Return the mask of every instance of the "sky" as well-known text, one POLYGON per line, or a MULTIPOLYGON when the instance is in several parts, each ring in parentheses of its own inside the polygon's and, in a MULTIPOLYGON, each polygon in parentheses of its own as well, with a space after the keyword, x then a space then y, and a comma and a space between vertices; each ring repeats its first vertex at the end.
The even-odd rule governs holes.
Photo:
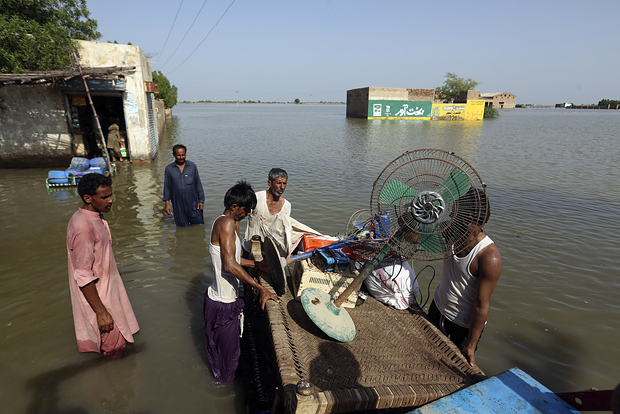
POLYGON ((370 86, 379 87, 433 89, 443 84, 447 71, 477 81, 482 93, 507 92, 517 95, 517 104, 596 103, 602 99, 620 99, 620 38, 617 34, 620 1, 522 0, 516 1, 316 0, 87 0, 87 6, 102 36, 98 41, 138 45, 148 57, 153 70, 161 71, 178 89, 178 101, 232 101, 291 102, 297 98, 304 102, 346 102, 346 90, 370 86))

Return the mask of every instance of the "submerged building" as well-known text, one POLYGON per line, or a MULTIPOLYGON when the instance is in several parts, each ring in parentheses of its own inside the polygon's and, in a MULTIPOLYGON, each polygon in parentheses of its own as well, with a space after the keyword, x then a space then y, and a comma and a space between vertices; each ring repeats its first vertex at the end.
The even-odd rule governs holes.
POLYGON ((498 109, 514 109, 516 106, 516 95, 510 93, 505 91, 500 93, 486 93, 480 94, 480 99, 484 100, 486 106, 491 106, 498 109))
MULTIPOLYGON (((353 118, 376 119, 441 120, 482 120, 484 115, 484 108, 487 103, 478 90, 472 90, 461 92, 461 98, 452 103, 444 103, 435 99, 435 89, 415 89, 397 88, 365 87, 347 91, 347 97, 346 116, 353 118)), ((515 99, 511 99, 513 109, 516 101, 516 95, 511 95, 515 99)), ((505 109, 510 106, 500 106, 505 109)))
MULTIPOLYGON (((83 80, 78 69, 74 69, 22 74, 0 74, 0 95, 3 107, 0 113, 0 167, 50 167, 67 165, 73 156, 87 156, 83 137, 89 130, 99 134, 99 130, 83 80)), ((165 117, 163 102, 154 100, 154 94, 158 92, 158 86, 152 82, 151 67, 146 57, 138 46, 86 41, 80 41, 79 60, 104 137, 107 137, 107 128, 114 121, 118 122, 127 156, 130 160, 149 161, 156 156, 165 117)))

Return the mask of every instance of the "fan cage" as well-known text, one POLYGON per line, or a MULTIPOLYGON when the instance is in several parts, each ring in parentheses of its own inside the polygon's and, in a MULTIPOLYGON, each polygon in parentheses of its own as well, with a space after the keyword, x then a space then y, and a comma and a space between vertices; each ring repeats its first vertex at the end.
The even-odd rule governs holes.
POLYGON ((387 165, 374 183, 371 199, 371 218, 378 230, 378 235, 395 250, 405 257, 426 261, 446 259, 464 250, 468 246, 469 228, 471 224, 485 224, 488 210, 488 202, 485 185, 478 174, 468 162, 448 151, 433 149, 423 149, 405 153, 387 165), (392 201, 388 203, 379 196, 386 184, 394 181, 404 184, 392 201), (467 185, 468 191, 464 195, 457 192, 467 185), (429 251, 420 245, 423 240, 425 246, 433 246, 429 251), (452 184, 454 176, 460 183, 452 184), (402 236, 394 237, 400 229, 402 236), (415 200, 419 210, 414 209, 415 200))

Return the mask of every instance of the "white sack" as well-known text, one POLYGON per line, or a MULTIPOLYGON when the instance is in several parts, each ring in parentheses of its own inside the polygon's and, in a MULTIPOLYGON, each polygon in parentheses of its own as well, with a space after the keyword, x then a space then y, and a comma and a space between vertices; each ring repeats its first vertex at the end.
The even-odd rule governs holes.
MULTIPOLYGON (((406 260, 399 261, 387 260, 379 264, 372 273, 367 276, 364 282, 369 291, 374 298, 397 309, 402 310, 407 309, 410 305, 413 306, 417 303, 416 298, 420 292, 419 287, 414 270, 406 260)), ((355 262, 357 271, 363 269, 365 263, 355 262)))

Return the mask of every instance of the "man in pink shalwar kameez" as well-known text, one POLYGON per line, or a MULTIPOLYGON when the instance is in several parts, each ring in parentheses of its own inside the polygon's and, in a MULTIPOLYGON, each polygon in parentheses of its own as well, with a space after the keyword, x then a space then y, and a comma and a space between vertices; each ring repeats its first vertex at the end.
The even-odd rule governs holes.
POLYGON ((132 335, 138 331, 139 327, 117 268, 111 246, 111 233, 102 213, 111 211, 112 201, 111 178, 93 172, 84 176, 78 184, 78 191, 84 203, 72 216, 67 228, 68 271, 75 330, 79 352, 103 352, 105 357, 116 358, 125 356, 126 342, 134 342, 132 335))

